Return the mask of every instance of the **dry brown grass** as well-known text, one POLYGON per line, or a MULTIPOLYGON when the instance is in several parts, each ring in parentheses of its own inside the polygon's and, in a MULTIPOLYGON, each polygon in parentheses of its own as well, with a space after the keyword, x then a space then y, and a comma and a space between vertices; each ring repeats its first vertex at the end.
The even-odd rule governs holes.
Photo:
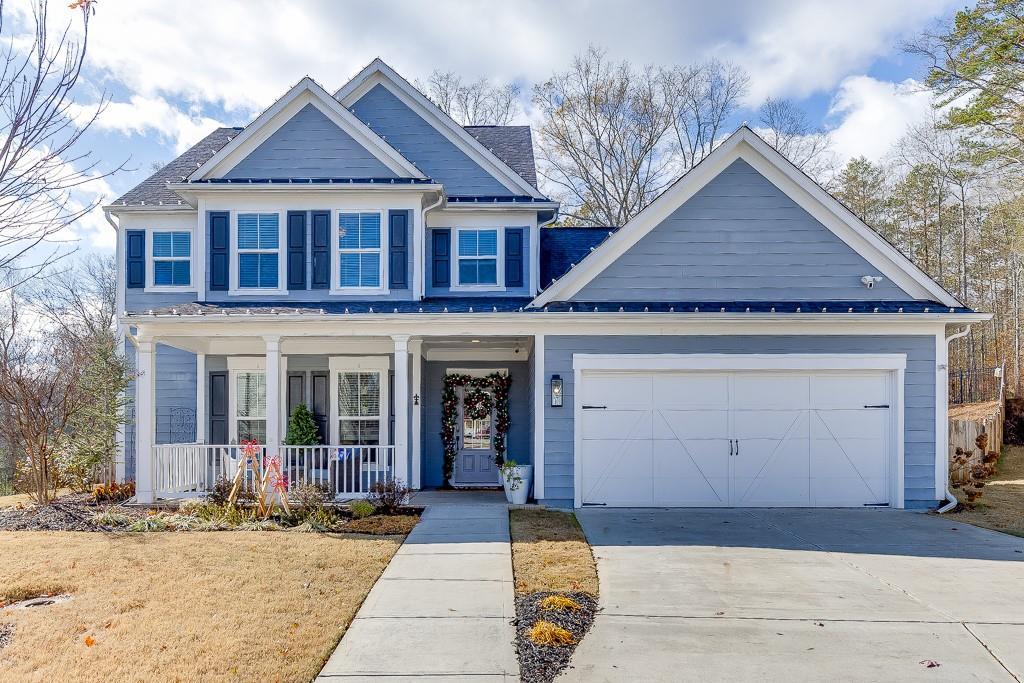
POLYGON ((1024 537, 1024 446, 1005 446, 996 467, 996 472, 983 489, 983 494, 973 509, 966 509, 952 515, 953 519, 991 529, 1024 537))
POLYGON ((978 420, 986 418, 996 413, 999 409, 999 401, 989 401, 991 402, 961 404, 950 406, 948 410, 948 418, 951 420, 955 419, 960 420, 978 420))
MULTIPOLYGON (((28 494, 12 494, 14 495, 0 496, 0 508, 13 507, 19 504, 26 504, 24 505, 34 504, 32 497, 28 494)), ((72 493, 71 489, 58 489, 57 497, 72 493)))
POLYGON ((510 510, 510 521, 515 589, 517 593, 531 593, 544 591, 559 592, 581 591, 594 595, 598 595, 598 578, 591 549, 573 513, 544 509, 526 508, 510 510))
POLYGON ((400 545, 400 539, 260 532, 108 534, 61 532, 0 532, 0 578, 10 595, 56 585, 74 596, 70 602, 46 607, 0 611, 0 625, 15 623, 12 642, 0 650, 0 681, 104 680, 309 681, 316 675, 339 640, 369 590, 400 545))

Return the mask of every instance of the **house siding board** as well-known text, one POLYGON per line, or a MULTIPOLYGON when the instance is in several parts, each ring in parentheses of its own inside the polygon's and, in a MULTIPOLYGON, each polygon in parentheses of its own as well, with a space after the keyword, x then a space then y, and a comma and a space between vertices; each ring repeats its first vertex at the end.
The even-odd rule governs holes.
POLYGON ((545 378, 558 373, 563 377, 564 407, 545 406, 544 440, 545 444, 545 503, 564 506, 573 502, 574 401, 575 397, 573 358, 574 353, 636 354, 651 353, 901 353, 907 356, 904 392, 905 426, 904 478, 905 503, 907 507, 918 508, 934 506, 940 497, 934 489, 935 443, 935 338, 930 336, 560 336, 545 336, 545 378))
POLYGON ((429 297, 455 296, 460 297, 488 297, 492 298, 497 295, 514 297, 531 295, 529 290, 531 259, 526 255, 530 254, 530 230, 523 229, 519 226, 507 226, 522 230, 522 252, 524 256, 521 266, 522 276, 521 281, 523 286, 513 287, 507 287, 499 292, 492 291, 454 290, 449 286, 438 286, 434 284, 433 271, 433 235, 436 230, 451 230, 449 258, 453 260, 457 259, 455 252, 455 230, 447 228, 435 228, 427 230, 425 255, 427 260, 426 266, 428 276, 425 281, 425 294, 429 297))
POLYGON ((477 362, 459 361, 424 361, 422 366, 423 388, 423 415, 424 433, 421 476, 422 487, 435 487, 443 485, 443 448, 440 435, 441 429, 441 396, 445 373, 448 368, 473 369, 504 368, 508 370, 512 379, 510 390, 510 414, 511 422, 507 443, 507 457, 523 464, 532 464, 530 423, 531 399, 528 361, 481 361, 477 362))
POLYGON ((156 350, 156 372, 155 383, 156 405, 156 443, 176 443, 194 441, 195 437, 196 401, 197 391, 196 358, 195 354, 158 343, 156 350))
POLYGON ((886 279, 869 290, 859 282, 863 275, 878 275, 878 270, 743 160, 737 160, 582 288, 573 298, 583 301, 723 301, 727 300, 776 301, 811 300, 904 300, 913 298, 886 279))
POLYGON ((470 158, 439 131, 408 107, 385 87, 378 84, 365 93, 352 107, 353 113, 369 127, 394 147, 426 175, 436 181, 444 184, 446 192, 450 195, 470 195, 513 196, 512 192, 470 158))
POLYGON ((397 175, 364 147, 338 126, 313 104, 308 104, 222 177, 229 178, 393 178, 397 175))

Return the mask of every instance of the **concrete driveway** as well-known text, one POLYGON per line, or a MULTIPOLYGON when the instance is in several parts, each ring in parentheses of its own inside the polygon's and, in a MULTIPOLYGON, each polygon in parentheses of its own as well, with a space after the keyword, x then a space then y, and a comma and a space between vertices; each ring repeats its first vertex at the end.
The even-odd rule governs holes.
POLYGON ((631 510, 585 509, 578 514, 598 561, 602 609, 562 681, 911 680, 1024 680, 1024 540, 926 514, 882 510, 631 510))

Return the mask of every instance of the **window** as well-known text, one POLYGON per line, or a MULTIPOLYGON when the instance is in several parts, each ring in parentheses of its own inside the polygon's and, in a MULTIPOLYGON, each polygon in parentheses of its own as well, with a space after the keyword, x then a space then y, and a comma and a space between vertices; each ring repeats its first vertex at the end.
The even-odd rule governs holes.
POLYGON ((379 212, 340 213, 338 227, 339 265, 339 288, 357 288, 380 289, 382 281, 381 216, 379 212))
POLYGON ((458 283, 463 286, 498 285, 498 229, 463 229, 458 231, 457 260, 458 283))
POLYGON ((240 213, 237 217, 238 283, 239 288, 268 289, 277 289, 279 280, 279 215, 275 213, 240 213))
POLYGON ((381 373, 374 371, 340 372, 338 376, 338 391, 339 445, 379 445, 381 441, 382 402, 381 397, 381 373))
POLYGON ((152 260, 153 286, 164 287, 185 287, 191 284, 190 262, 191 258, 191 233, 187 231, 153 231, 152 236, 152 260))
POLYGON ((235 375, 235 410, 236 436, 239 442, 246 440, 254 440, 261 444, 266 443, 266 427, 267 415, 266 392, 266 377, 264 372, 238 371, 235 375))

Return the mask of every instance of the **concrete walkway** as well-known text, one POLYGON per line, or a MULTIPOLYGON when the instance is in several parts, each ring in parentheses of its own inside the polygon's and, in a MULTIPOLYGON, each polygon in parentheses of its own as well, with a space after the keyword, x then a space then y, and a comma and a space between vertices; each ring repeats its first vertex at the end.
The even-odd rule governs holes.
POLYGON ((413 504, 428 505, 423 517, 370 592, 342 640, 316 680, 320 681, 396 681, 417 679, 467 681, 517 681, 520 675, 514 645, 514 595, 507 507, 502 493, 426 492, 413 500, 413 504))

